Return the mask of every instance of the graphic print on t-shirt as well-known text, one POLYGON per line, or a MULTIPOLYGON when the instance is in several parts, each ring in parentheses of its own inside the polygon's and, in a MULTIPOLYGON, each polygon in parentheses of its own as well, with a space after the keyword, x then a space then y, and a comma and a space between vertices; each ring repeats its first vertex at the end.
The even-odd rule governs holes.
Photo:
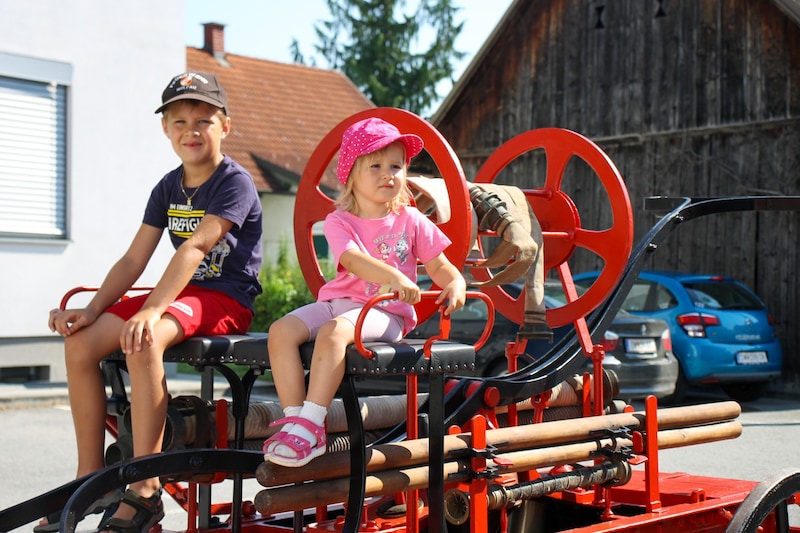
POLYGON ((171 204, 170 208, 167 212, 168 218, 168 224, 167 229, 176 236, 184 239, 188 239, 202 219, 205 213, 204 209, 192 209, 192 207, 178 204, 171 204))
MULTIPOLYGON (((381 236, 373 240, 375 247, 372 252, 373 256, 390 265, 396 267, 405 264, 409 256, 409 238, 405 232, 401 232, 381 236)), ((387 292, 389 287, 385 284, 366 282, 365 294, 370 297, 387 292)), ((378 302, 378 306, 384 306, 388 305, 388 301, 378 302)))
POLYGON ((231 246, 223 236, 212 248, 200 264, 192 279, 196 280, 215 277, 220 277, 222 273, 222 269, 225 259, 231 252, 231 246))
MULTIPOLYGON (((168 231, 177 237, 188 239, 199 224, 205 214, 205 209, 194 209, 190 206, 177 204, 171 204, 168 213, 168 231)), ((231 253, 231 246, 223 236, 214 246, 201 262, 192 277, 193 280, 200 280, 222 276, 224 260, 231 253)))

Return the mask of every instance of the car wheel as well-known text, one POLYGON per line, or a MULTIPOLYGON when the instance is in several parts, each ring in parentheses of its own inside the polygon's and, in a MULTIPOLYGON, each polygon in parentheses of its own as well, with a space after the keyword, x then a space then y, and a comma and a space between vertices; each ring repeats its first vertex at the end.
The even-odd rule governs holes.
POLYGON ((661 404, 668 405, 679 405, 685 400, 688 388, 688 384, 683 372, 679 367, 678 376, 676 380, 674 392, 670 395, 663 397, 660 401, 661 404))
POLYGON ((726 384, 722 386, 723 391, 731 398, 739 402, 751 402, 760 398, 766 390, 767 384, 764 382, 752 382, 748 383, 738 383, 726 384))

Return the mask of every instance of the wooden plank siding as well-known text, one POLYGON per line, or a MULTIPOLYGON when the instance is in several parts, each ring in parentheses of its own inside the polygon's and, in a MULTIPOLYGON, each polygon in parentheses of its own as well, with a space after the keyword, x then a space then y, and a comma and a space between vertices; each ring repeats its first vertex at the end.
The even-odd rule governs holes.
MULTIPOLYGON (((577 131, 598 143, 617 165, 627 184, 635 215, 635 241, 641 239, 657 219, 642 209, 642 198, 653 195, 706 196, 776 194, 800 196, 800 27, 768 0, 529 0, 515 1, 498 29, 432 120, 457 151, 469 180, 475 176, 483 161, 504 142, 524 131, 544 127, 560 127, 577 131)), ((785 351, 784 380, 774 388, 787 392, 800 392, 800 287, 799 213, 732 213, 696 220, 677 230, 645 267, 727 274, 739 279, 762 296, 777 319, 777 330, 785 351)), ((577 204, 583 226, 599 228, 611 224, 608 200, 600 183, 583 164, 572 160, 562 186, 577 204)), ((541 153, 532 152, 511 163, 495 181, 531 188, 543 184, 547 165, 541 153)), ((583 251, 569 262, 576 271, 597 267, 598 259, 583 251)))

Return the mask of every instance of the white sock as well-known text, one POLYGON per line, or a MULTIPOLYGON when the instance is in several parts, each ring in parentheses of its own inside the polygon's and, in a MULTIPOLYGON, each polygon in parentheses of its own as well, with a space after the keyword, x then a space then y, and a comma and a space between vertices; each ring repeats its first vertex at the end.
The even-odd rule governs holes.
MULTIPOLYGON (((316 425, 323 426, 327 413, 327 408, 317 404, 305 400, 302 408, 297 416, 307 419, 316 425)), ((312 447, 316 445, 317 439, 313 433, 304 427, 298 424, 292 424, 292 427, 288 429, 288 433, 299 437, 308 441, 312 447)), ((282 445, 276 445, 273 452, 280 456, 289 457, 295 457, 296 453, 289 447, 282 445)))
POLYGON ((284 416, 287 417, 299 416, 300 412, 301 412, 302 406, 297 405, 299 406, 289 406, 283 409, 284 416))

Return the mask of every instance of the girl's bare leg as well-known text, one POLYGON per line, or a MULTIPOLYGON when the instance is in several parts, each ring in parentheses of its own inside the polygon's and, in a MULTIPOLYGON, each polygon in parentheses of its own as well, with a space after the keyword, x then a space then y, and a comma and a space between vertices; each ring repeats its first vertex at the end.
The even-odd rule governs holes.
POLYGON ((337 318, 328 322, 321 327, 316 337, 310 372, 310 379, 307 400, 323 407, 329 407, 340 385, 345 373, 345 348, 354 341, 355 326, 349 320, 342 318, 337 318))
MULTIPOLYGON (((310 372, 309 395, 305 395, 303 367, 296 349, 292 355, 279 336, 273 337, 273 328, 270 329, 270 357, 274 380, 284 410, 297 408, 298 415, 319 426, 323 425, 328 408, 344 375, 344 351, 348 343, 353 341, 354 326, 347 319, 334 319, 323 325, 316 337, 310 372), (275 374, 276 362, 273 358, 273 345, 281 355, 279 362, 279 372, 275 374), (284 381, 284 373, 294 373, 293 382, 284 381)), ((269 460, 289 467, 298 454, 287 445, 279 441, 264 449, 269 460)), ((317 446, 317 437, 307 428, 301 424, 285 424, 282 430, 309 442, 312 447, 317 446)), ((294 319, 290 322, 284 322, 283 326, 296 328, 303 323, 294 317, 285 317, 294 319)), ((298 346, 301 342, 296 342, 291 346, 298 346)))
POLYGON ((269 330, 268 347, 270 365, 276 390, 283 408, 302 405, 306 395, 305 386, 305 372, 300 358, 299 347, 302 343, 307 342, 309 337, 309 332, 303 321, 293 316, 284 316, 272 324, 269 330))

